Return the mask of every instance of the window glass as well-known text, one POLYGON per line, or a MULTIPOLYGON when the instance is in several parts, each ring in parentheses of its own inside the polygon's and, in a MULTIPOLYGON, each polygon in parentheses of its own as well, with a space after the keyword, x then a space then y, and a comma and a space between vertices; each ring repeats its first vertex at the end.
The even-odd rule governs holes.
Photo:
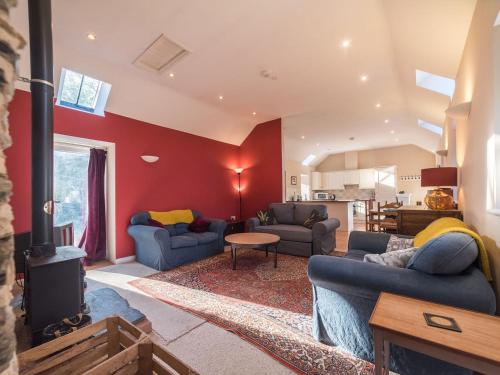
POLYGON ((68 70, 67 69, 64 78, 63 87, 61 95, 61 100, 72 104, 76 104, 78 97, 83 76, 82 74, 68 70))
POLYGON ((80 91, 79 99, 77 105, 85 107, 95 109, 95 107, 101 84, 99 80, 86 76, 84 76, 80 91))

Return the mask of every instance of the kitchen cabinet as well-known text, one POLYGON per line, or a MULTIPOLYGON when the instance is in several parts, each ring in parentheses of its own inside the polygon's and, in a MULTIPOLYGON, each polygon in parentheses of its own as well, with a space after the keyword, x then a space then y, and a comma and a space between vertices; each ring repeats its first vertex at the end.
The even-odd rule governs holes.
POLYGON ((376 172, 375 170, 370 168, 371 169, 363 169, 359 170, 359 188, 362 189, 374 189, 375 187, 375 183, 377 179, 376 176, 376 172))
POLYGON ((360 181, 360 175, 359 170, 355 169, 353 170, 347 170, 343 171, 344 177, 343 181, 345 186, 346 185, 359 185, 360 181))
POLYGON ((344 188, 344 178, 345 176, 344 171, 333 171, 331 172, 324 172, 322 178, 323 176, 323 188, 326 190, 343 190, 344 188))
POLYGON ((314 190, 322 190, 323 188, 322 177, 322 173, 320 172, 312 172, 311 175, 311 189, 314 190))

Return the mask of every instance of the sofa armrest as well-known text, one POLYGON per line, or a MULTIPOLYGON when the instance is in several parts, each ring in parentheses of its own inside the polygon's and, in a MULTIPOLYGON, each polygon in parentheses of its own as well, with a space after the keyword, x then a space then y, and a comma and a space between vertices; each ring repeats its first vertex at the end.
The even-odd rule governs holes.
POLYGON ((256 227, 260 225, 260 221, 257 217, 253 217, 246 220, 246 226, 249 232, 254 232, 256 227))
POLYGON ((387 247, 388 242, 391 235, 386 233, 382 233, 359 231, 352 231, 349 236, 348 243, 348 250, 354 249, 359 250, 367 251, 367 252, 380 254, 385 252, 387 247))
POLYGON ((217 233, 218 237, 218 249, 224 249, 224 233, 227 227, 227 223, 225 220, 213 218, 212 218, 205 219, 210 222, 209 231, 212 232, 217 233))
POLYGON ((213 218, 209 218, 205 220, 209 222, 210 222, 209 231, 217 233, 222 236, 227 226, 227 222, 225 220, 213 218))
POLYGON ((382 291, 411 297, 488 313, 494 313, 496 307, 494 293, 484 276, 477 268, 472 267, 465 274, 449 276, 430 275, 411 269, 392 267, 340 257, 317 255, 310 258, 308 266, 308 276, 313 285, 339 293, 375 300, 382 291))
POLYGON ((170 234, 166 229, 157 227, 141 225, 133 225, 128 227, 127 231, 129 235, 133 237, 135 244, 136 259, 141 263, 158 270, 163 270, 167 268, 167 261, 169 252, 171 252, 170 239, 170 234))
POLYGON ((320 222, 315 223, 312 227, 312 232, 313 238, 318 237, 324 236, 326 234, 334 231, 340 226, 340 222, 339 220, 335 218, 331 218, 331 219, 324 220, 320 222))

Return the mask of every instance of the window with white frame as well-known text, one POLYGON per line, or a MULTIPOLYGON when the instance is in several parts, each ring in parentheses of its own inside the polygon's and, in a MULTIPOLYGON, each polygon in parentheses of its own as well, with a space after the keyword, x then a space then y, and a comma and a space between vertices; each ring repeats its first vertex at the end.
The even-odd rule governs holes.
POLYGON ((102 116, 104 116, 104 111, 111 87, 111 84, 99 80, 75 71, 62 68, 57 99, 57 105, 66 107, 102 116))

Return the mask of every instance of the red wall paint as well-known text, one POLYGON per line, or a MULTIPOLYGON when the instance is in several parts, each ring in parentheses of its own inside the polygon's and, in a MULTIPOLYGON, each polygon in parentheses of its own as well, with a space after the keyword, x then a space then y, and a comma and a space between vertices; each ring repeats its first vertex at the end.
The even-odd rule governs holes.
MULTIPOLYGON (((228 218, 232 215, 238 215, 238 195, 234 187, 237 180, 233 168, 238 166, 240 151, 239 147, 109 113, 102 117, 55 106, 54 115, 54 124, 56 133, 111 142, 116 144, 116 232, 117 258, 133 255, 133 242, 126 232, 130 216, 139 210, 164 210, 186 208, 198 209, 207 217, 228 218), (147 164, 139 157, 144 154, 153 154, 161 157, 156 164, 147 164)), ((17 90, 13 100, 9 106, 9 117, 13 146, 6 151, 9 175, 14 185, 14 193, 11 200, 15 217, 14 226, 16 232, 29 231, 31 227, 30 178, 31 174, 30 131, 31 112, 30 93, 17 90)))
POLYGON ((240 161, 241 167, 246 169, 242 172, 241 178, 242 194, 242 214, 243 218, 247 218, 255 216, 257 211, 264 209, 272 202, 282 202, 283 198, 282 185, 282 144, 281 119, 277 119, 256 126, 240 147, 240 161))

